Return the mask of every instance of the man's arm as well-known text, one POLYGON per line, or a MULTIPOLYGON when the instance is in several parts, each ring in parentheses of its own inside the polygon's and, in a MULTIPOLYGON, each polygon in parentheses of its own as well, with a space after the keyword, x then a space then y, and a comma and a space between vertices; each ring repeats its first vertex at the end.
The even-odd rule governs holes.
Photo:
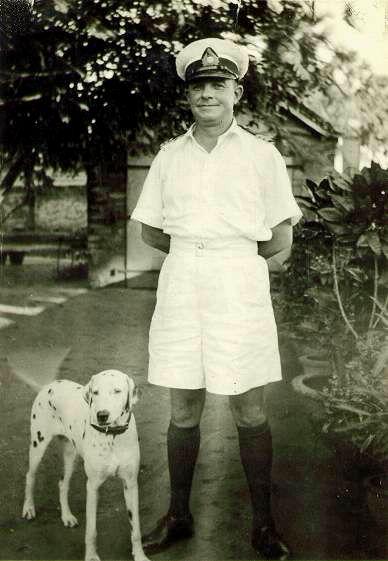
POLYGON ((166 253, 170 252, 169 251, 170 245, 170 236, 164 233, 161 229, 153 227, 143 223, 142 226, 142 238, 145 243, 150 246, 166 253))
POLYGON ((279 224, 272 228, 272 238, 267 241, 262 241, 258 242, 258 254, 267 259, 275 255, 284 250, 291 249, 293 240, 293 235, 292 231, 291 220, 287 219, 279 224))

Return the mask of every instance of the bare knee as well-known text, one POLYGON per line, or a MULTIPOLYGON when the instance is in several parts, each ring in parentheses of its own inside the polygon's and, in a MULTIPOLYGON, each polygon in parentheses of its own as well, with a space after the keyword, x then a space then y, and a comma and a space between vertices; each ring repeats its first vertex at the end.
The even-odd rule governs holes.
POLYGON ((255 388, 243 394, 229 397, 229 402, 232 414, 236 425, 243 427, 255 427, 265 422, 266 420, 266 415, 263 409, 263 388, 255 388))
POLYGON ((205 400, 205 390, 194 390, 170 389, 171 413, 171 420, 177 427, 185 427, 187 428, 197 426, 200 422, 205 400))

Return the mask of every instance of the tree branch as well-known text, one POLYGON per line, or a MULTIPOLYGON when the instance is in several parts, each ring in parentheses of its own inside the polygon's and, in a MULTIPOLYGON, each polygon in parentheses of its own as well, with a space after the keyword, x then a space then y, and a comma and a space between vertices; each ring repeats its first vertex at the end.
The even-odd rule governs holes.
POLYGON ((8 170, 5 176, 2 180, 0 186, 0 204, 6 195, 12 188, 17 178, 23 169, 25 164, 25 154, 22 152, 18 152, 13 158, 10 165, 8 170))
POLYGON ((41 72, 18 72, 20 73, 14 72, 0 71, 0 77, 4 76, 7 80, 0 79, 1 82, 8 82, 9 79, 14 80, 18 80, 24 78, 34 78, 34 79, 43 77, 64 76, 74 74, 81 74, 77 70, 72 70, 51 71, 41 72))
POLYGON ((378 262, 377 255, 374 255, 374 284, 373 301, 368 328, 368 341, 370 341, 371 335, 371 330, 373 326, 376 312, 376 302, 378 298, 378 278, 379 274, 378 267, 378 262))
POLYGON ((376 328, 379 322, 383 321, 384 325, 388 326, 388 321, 385 320, 383 316, 388 317, 388 295, 387 295, 384 303, 382 306, 376 299, 376 304, 380 311, 380 314, 376 314, 376 319, 374 323, 373 328, 376 328))
POLYGON ((334 282, 334 286, 333 288, 342 317, 346 325, 355 338, 358 340, 359 336, 351 324, 345 312, 339 290, 336 262, 335 245, 333 241, 332 250, 332 265, 334 282))
POLYGON ((20 203, 18 203, 15 207, 11 208, 9 212, 3 217, 1 219, 1 225, 2 225, 8 220, 11 215, 15 213, 18 209, 22 208, 28 201, 29 197, 29 192, 27 192, 20 203))

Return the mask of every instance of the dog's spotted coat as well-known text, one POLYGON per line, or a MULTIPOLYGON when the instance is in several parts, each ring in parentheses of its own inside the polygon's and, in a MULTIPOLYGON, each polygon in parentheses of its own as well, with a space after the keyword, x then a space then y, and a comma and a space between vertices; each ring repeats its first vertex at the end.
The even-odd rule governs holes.
POLYGON ((59 483, 59 490, 62 522, 68 527, 74 527, 79 523, 71 511, 68 502, 69 484, 77 454, 83 457, 87 480, 86 526, 85 541, 85 561, 99 561, 96 545, 96 518, 99 486, 110 476, 119 476, 122 480, 131 533, 132 551, 135 561, 148 561, 142 549, 139 517, 137 476, 139 468, 140 456, 135 419, 132 413, 132 407, 137 400, 135 384, 129 376, 116 370, 107 370, 93 376, 88 384, 84 386, 65 380, 57 380, 42 389, 37 396, 32 407, 31 418, 31 439, 29 459, 29 470, 26 476, 26 486, 23 516, 29 520, 35 518, 35 510, 33 493, 36 471, 46 449, 53 436, 63 437, 64 443, 64 474, 59 483))

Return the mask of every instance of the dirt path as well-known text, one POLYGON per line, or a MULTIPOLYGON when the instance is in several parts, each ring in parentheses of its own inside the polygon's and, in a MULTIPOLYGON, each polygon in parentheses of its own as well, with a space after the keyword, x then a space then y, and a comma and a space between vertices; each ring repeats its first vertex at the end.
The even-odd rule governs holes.
MULTIPOLYGON (((90 291, 68 298, 65 303, 50 305, 38 316, 20 316, 10 328, 0 330, 0 408, 2 421, 0 435, 1 481, 0 501, 1 559, 82 559, 85 521, 85 478, 80 464, 74 475, 70 494, 73 511, 79 517, 80 527, 71 530, 63 528, 59 516, 57 482, 62 470, 58 445, 51 445, 40 469, 36 488, 37 519, 29 523, 20 518, 27 462, 29 411, 36 390, 25 382, 26 377, 38 383, 54 377, 67 378, 84 384, 92 374, 106 368, 117 368, 129 373, 142 388, 142 398, 135 411, 140 438, 142 465, 140 477, 141 518, 144 531, 148 530, 167 507, 168 481, 165 441, 169 418, 168 395, 166 390, 148 385, 146 381, 148 327, 154 304, 153 283, 134 281, 131 289, 113 288, 90 291), (13 369, 5 362, 8 357, 13 369)), ((304 415, 302 405, 286 383, 272 384, 266 396, 275 449, 274 472, 274 508, 279 526, 293 548, 297 559, 366 559, 384 555, 382 542, 371 546, 370 530, 359 510, 351 511, 349 504, 337 495, 341 485, 332 452, 325 447, 304 415)), ((236 434, 225 398, 209 395, 201 428, 202 438, 200 455, 194 483, 192 508, 196 523, 196 537, 154 557, 161 560, 211 561, 252 559, 252 551, 249 544, 250 510, 246 485, 239 460, 236 434)), ((109 480, 102 489, 98 520, 100 552, 102 559, 129 559, 130 553, 127 519, 119 481, 109 480)))

